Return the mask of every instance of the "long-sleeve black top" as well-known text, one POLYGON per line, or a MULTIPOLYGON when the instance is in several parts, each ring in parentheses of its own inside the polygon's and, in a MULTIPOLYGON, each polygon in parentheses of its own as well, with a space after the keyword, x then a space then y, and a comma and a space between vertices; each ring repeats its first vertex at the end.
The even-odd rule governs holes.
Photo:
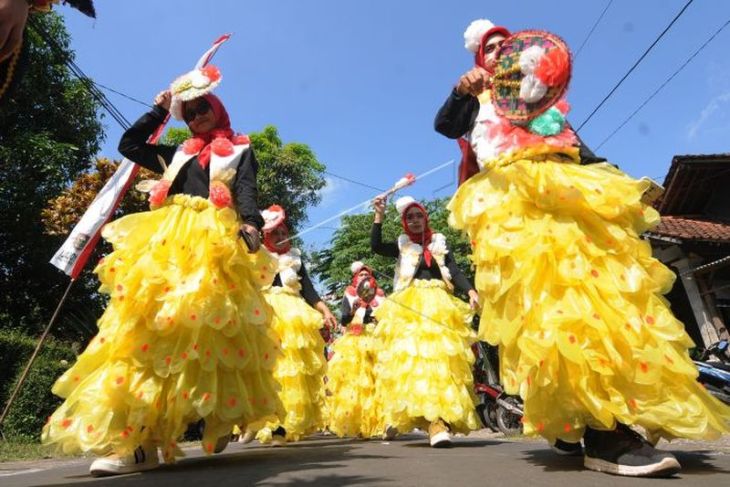
MULTIPOLYGON (((141 117, 123 135, 119 144, 119 152, 130 160, 154 172, 163 173, 164 169, 159 159, 162 158, 169 167, 176 150, 176 146, 148 144, 147 140, 164 120, 168 111, 156 105, 152 110, 141 117)), ((244 221, 260 229, 264 223, 258 209, 256 176, 258 165, 253 151, 250 147, 242 156, 239 162, 231 190, 235 200, 236 209, 244 221)), ((210 181, 209 172, 210 164, 205 168, 201 167, 196 156, 181 169, 171 186, 168 194, 186 194, 208 198, 210 181)))
MULTIPOLYGON (((388 257, 399 257, 399 251, 398 244, 394 242, 382 242, 382 223, 373 223, 371 231, 371 250, 377 254, 388 257)), ((445 263, 451 275, 451 280, 455 287, 465 294, 470 290, 474 289, 469 281, 456 264, 455 260, 451 252, 446 254, 445 263)), ((418 267, 413 278, 426 280, 435 279, 441 280, 442 276, 441 271, 435 259, 432 259, 430 267, 426 263, 422 253, 421 254, 418 267)))
MULTIPOLYGON (((352 322, 355 312, 351 306, 349 301, 345 295, 342 301, 340 310, 341 312, 341 321, 342 325, 346 325, 352 322)), ((367 306, 364 315, 363 320, 363 324, 367 324, 373 322, 374 319, 372 315, 373 310, 371 306, 367 306)))
MULTIPOLYGON (((301 286, 300 294, 310 306, 315 307, 316 304, 322 300, 316 291, 303 263, 303 261, 298 272, 297 272, 301 286)), ((277 286, 281 287, 282 285, 280 274, 277 274, 273 282, 272 286, 277 286)))
MULTIPOLYGON (((457 139, 471 131, 473 127, 480 108, 480 104, 477 98, 471 94, 459 95, 454 88, 449 96, 437 113, 434 123, 435 130, 445 136, 452 139, 457 139)), ((590 164, 607 161, 606 159, 596 155, 587 147, 576 133, 578 138, 581 164, 590 164)))

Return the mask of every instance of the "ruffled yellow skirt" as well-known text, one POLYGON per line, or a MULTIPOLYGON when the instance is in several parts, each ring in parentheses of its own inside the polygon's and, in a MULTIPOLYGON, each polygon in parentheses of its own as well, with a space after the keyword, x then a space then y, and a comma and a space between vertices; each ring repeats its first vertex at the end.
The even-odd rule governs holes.
POLYGON ((383 433, 376 398, 374 368, 376 348, 372 335, 374 326, 358 324, 349 326, 347 331, 333 343, 332 349, 333 353, 329 363, 327 376, 328 380, 327 386, 331 394, 327 399, 329 418, 328 426, 330 431, 338 436, 369 438, 383 433))
POLYGON ((418 428, 425 429, 430 422, 440 419, 448 423, 453 431, 466 433, 479 427, 475 407, 472 369, 474 357, 470 347, 475 339, 471 326, 472 313, 468 305, 446 291, 444 282, 435 280, 414 280, 409 287, 390 296, 375 312, 378 322, 375 334, 378 350, 375 372, 377 401, 381 409, 381 429, 391 425, 403 433, 418 428))
POLYGON ((582 165, 522 160, 485 170, 462 185, 449 204, 451 226, 468 231, 473 248, 473 261, 476 266, 476 286, 484 303, 478 337, 500 347, 501 374, 507 393, 518 394, 525 400, 525 432, 540 434, 550 440, 578 441, 587 425, 599 429, 612 429, 617 422, 645 427, 652 439, 680 437, 712 439, 729 430, 730 409, 708 394, 696 380, 698 373, 686 351, 694 345, 662 296, 671 289, 675 275, 652 256, 650 244, 638 237, 660 221, 656 211, 640 202, 647 183, 632 179, 608 164, 582 165))
POLYGON ((265 251, 250 255, 237 235, 240 223, 233 209, 216 209, 205 199, 176 194, 157 210, 129 215, 105 226, 103 235, 115 248, 95 269, 101 282, 100 291, 110 295, 110 303, 98 323, 99 332, 73 366, 55 384, 52 391, 66 400, 50 418, 43 431, 43 443, 53 444, 66 453, 92 452, 101 455, 111 452, 126 456, 141 444, 161 447, 167 462, 182 454, 176 443, 190 422, 205 419, 204 449, 211 454, 217 438, 230 433, 232 426, 274 417, 281 409, 272 372, 277 355, 275 338, 270 330, 271 310, 260 292, 260 284, 269 281, 273 268, 265 251))
POLYGON ((322 315, 310 306, 301 296, 290 294, 280 287, 271 287, 264 292, 265 298, 274 311, 273 328, 280 343, 281 353, 277 359, 274 369, 274 376, 280 386, 279 396, 285 412, 274 421, 269 421, 264 424, 252 425, 251 428, 258 431, 256 438, 263 443, 270 441, 272 431, 281 426, 285 428, 287 440, 296 441, 323 428, 324 378, 326 363, 324 352, 325 343, 319 331, 323 325, 322 315))

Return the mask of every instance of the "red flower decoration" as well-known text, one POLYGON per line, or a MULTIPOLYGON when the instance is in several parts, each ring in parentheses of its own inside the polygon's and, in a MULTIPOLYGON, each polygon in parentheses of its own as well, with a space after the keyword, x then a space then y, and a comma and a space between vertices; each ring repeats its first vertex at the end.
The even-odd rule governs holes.
POLYGON ((362 334, 363 330, 363 326, 360 324, 352 324, 348 326, 348 332, 353 335, 358 336, 362 334))
POLYGON ((209 199, 216 207, 221 208, 230 206, 232 200, 231 193, 228 187, 221 181, 211 181, 209 189, 209 199))
POLYGON ((220 79, 221 75, 219 70, 216 66, 212 65, 208 65, 201 69, 201 71, 212 83, 220 79))
POLYGON ((222 157, 226 157, 231 155, 234 153, 233 144, 231 141, 226 138, 220 137, 214 140, 211 144, 211 148, 212 152, 218 156, 222 157))
POLYGON ((565 116, 570 110, 570 105, 565 98, 561 98, 555 105, 555 107, 559 112, 565 116))
POLYGON ((197 137, 193 137, 186 140, 183 144, 182 148, 184 153, 188 155, 191 155, 199 153, 205 145, 205 141, 197 137))
POLYGON ((171 185, 171 181, 165 180, 159 180, 155 185, 150 192, 149 201, 151 207, 155 208, 160 206, 165 200, 169 191, 171 185))
POLYGON ((239 134, 235 136, 234 136, 232 140, 234 145, 249 145, 250 143, 250 139, 247 135, 243 134, 239 134))
POLYGON ((553 49, 541 57, 535 70, 536 77, 544 84, 551 87, 563 84, 567 81, 570 74, 570 59, 568 54, 564 51, 560 49, 553 49))

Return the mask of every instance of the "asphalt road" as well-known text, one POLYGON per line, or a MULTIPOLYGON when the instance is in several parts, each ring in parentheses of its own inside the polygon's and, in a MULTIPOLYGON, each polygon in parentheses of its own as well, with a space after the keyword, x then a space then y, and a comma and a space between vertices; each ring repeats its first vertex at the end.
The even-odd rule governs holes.
POLYGON ((716 443, 699 443, 685 442, 661 446, 676 454, 684 470, 673 480, 621 478, 582 469, 582 458, 556 456, 543 441, 505 439, 492 434, 478 432, 467 438, 458 438, 453 449, 430 449, 424 436, 412 434, 390 442, 354 440, 320 437, 281 448, 264 447, 256 443, 245 445, 233 443, 221 454, 206 458, 197 447, 186 450, 187 456, 174 465, 161 467, 150 472, 98 479, 88 476, 89 459, 49 460, 0 464, 0 487, 30 486, 85 485, 186 487, 191 486, 277 486, 318 487, 351 485, 370 486, 496 486, 503 485, 536 487, 543 486, 640 486, 669 482, 674 486, 730 486, 730 446, 727 441, 716 443))

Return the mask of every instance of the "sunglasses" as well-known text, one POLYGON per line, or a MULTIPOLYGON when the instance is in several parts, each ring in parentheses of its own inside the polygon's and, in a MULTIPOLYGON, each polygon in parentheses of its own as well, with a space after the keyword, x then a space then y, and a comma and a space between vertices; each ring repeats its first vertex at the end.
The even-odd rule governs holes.
POLYGON ((211 108, 210 104, 204 99, 203 99, 198 102, 196 106, 190 107, 189 104, 187 105, 183 115, 184 122, 188 123, 192 122, 198 115, 203 115, 207 113, 211 108))
POLYGON ((491 44, 487 44, 485 45, 483 50, 484 54, 490 54, 496 50, 502 45, 504 41, 500 40, 491 44))

